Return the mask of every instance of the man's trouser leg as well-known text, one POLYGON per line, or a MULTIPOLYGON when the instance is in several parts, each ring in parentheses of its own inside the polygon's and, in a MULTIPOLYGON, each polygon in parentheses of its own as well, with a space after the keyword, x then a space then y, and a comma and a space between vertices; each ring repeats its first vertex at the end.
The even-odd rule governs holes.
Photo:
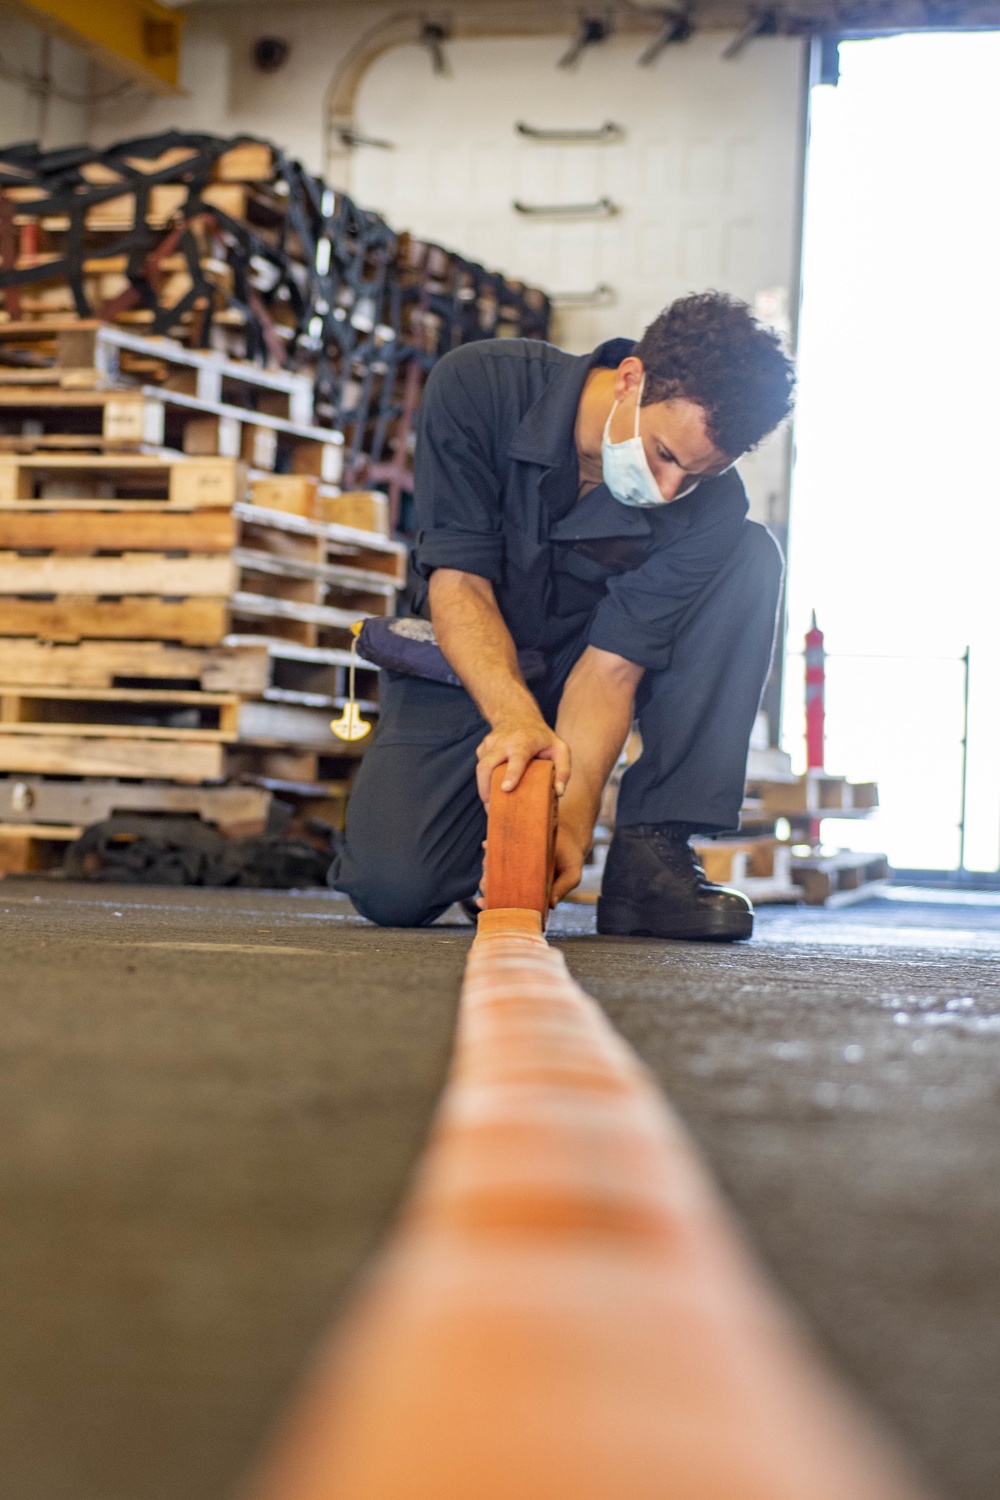
POLYGON ((679 626, 669 668, 645 673, 635 704, 644 753, 622 778, 616 824, 621 827, 680 821, 714 833, 738 828, 749 741, 771 660, 783 565, 779 547, 763 526, 747 522, 741 542, 731 558, 692 603, 679 626))
POLYGON ((360 766, 349 802, 344 847, 334 863, 330 881, 349 896, 360 913, 382 926, 424 926, 455 902, 475 895, 481 874, 486 821, 475 778, 476 749, 489 727, 464 689, 384 672, 381 678, 380 722, 360 766))
MULTIPOLYGON (((711 831, 737 827, 743 792, 748 742, 770 661, 782 568, 780 550, 763 527, 748 522, 736 553, 685 612, 668 669, 646 673, 636 702, 644 753, 622 780, 618 816, 620 826, 680 820, 711 831)), ((430 922, 454 901, 472 897, 479 883, 486 818, 475 783, 476 747, 489 728, 464 689, 384 673, 379 728, 360 766, 350 800, 344 849, 335 862, 331 882, 350 897, 361 914, 386 926, 415 926, 430 922)))

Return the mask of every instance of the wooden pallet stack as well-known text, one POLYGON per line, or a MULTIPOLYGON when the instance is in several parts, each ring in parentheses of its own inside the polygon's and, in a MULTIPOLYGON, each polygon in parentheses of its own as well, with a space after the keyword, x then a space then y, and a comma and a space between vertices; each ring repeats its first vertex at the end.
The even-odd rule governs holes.
POLYGON ((175 132, 121 142, 99 151, 85 146, 46 153, 30 143, 0 148, 0 318, 21 332, 23 345, 7 344, 27 376, 53 356, 47 335, 79 340, 82 354, 69 368, 105 370, 111 360, 149 382, 159 379, 160 363, 141 346, 98 333, 96 358, 86 345, 95 319, 129 334, 171 337, 193 349, 213 348, 232 359, 300 372, 299 384, 258 387, 254 430, 231 412, 208 411, 203 403, 236 405, 224 393, 237 377, 217 370, 223 393, 173 365, 166 383, 175 395, 164 411, 148 400, 106 411, 84 384, 68 381, 63 407, 74 423, 51 435, 142 432, 149 442, 182 426, 189 441, 226 451, 242 444, 278 461, 309 463, 310 439, 281 424, 317 421, 327 432, 325 480, 388 488, 396 520, 403 494, 411 488, 413 421, 425 376, 442 353, 469 340, 504 335, 546 338, 550 308, 545 295, 442 248, 397 232, 264 140, 175 132), (47 325, 32 343, 31 324, 47 325))
POLYGON ((93 320, 68 316, 43 320, 0 320, 0 450, 7 452, 140 452, 166 447, 193 456, 239 458, 259 472, 313 476, 332 497, 342 476, 343 435, 313 423, 313 392, 310 377, 281 369, 271 370, 212 351, 193 351, 174 339, 144 336, 93 320))
MULTIPOLYGON (((696 838, 691 841, 709 881, 738 888, 756 904, 798 903, 837 906, 861 900, 889 878, 890 870, 885 855, 847 851, 825 852, 809 846, 817 822, 824 818, 868 818, 879 804, 876 783, 851 783, 844 778, 810 770, 805 776, 792 775, 790 756, 778 749, 750 749, 739 835, 720 838, 696 838), (789 826, 779 838, 776 827, 782 818, 789 826)), ((604 793, 594 846, 580 886, 570 899, 585 903, 597 902, 600 891, 604 865, 615 822, 618 788, 624 770, 642 753, 639 735, 633 732, 604 793)))
MULTIPOLYGON (((78 829, 116 812, 195 814, 232 832, 263 829, 272 795, 293 796, 303 811, 337 818, 358 750, 335 740, 328 724, 344 703, 352 624, 369 614, 392 614, 405 577, 406 548, 391 539, 411 480, 414 419, 424 380, 438 357, 462 342, 501 334, 546 337, 549 309, 546 296, 439 247, 397 233, 264 140, 172 131, 112 145, 46 152, 29 143, 0 148, 0 870, 44 865, 78 829)), ((377 672, 365 665, 357 676, 363 712, 377 713, 377 672)))
MULTIPOLYGON (((87 324, 44 329, 54 363, 4 367, 0 388, 0 869, 44 868, 80 829, 115 812, 191 812, 230 831, 260 831, 274 790, 283 788, 313 810, 337 817, 358 751, 336 739, 328 726, 346 700, 352 624, 369 615, 392 614, 405 577, 406 547, 389 538, 385 495, 341 492, 332 480, 338 449, 333 432, 311 427, 301 377, 87 324), (116 360, 125 351, 143 364, 124 371, 116 360), (27 369, 35 377, 25 383, 9 377, 27 369), (232 784, 252 777, 255 788, 232 784)), ((39 326, 0 325, 0 350, 38 346, 39 326)), ((363 664, 356 681, 364 712, 377 713, 377 671, 363 664)))

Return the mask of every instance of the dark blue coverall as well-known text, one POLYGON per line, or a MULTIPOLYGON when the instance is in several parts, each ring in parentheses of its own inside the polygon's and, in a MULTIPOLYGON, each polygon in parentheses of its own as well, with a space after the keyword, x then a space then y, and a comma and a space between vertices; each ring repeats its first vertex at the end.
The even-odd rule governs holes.
MULTIPOLYGON (((643 753, 621 780, 617 825, 682 822, 712 833, 738 827, 749 739, 770 662, 782 572, 781 552, 765 528, 748 520, 746 492, 736 470, 702 482, 691 495, 661 507, 633 508, 617 502, 602 483, 580 500, 574 425, 586 375, 595 366, 615 367, 635 349, 633 341, 618 338, 579 358, 536 340, 492 340, 468 344, 447 355, 431 372, 421 405, 415 461, 414 613, 427 616, 427 580, 438 566, 488 577, 516 646, 541 650, 547 665, 546 677, 529 684, 547 721, 553 725, 564 683, 588 643, 646 668, 635 699, 643 753)), ((465 689, 383 671, 379 724, 362 761, 348 807, 345 843, 329 877, 362 914, 383 925, 420 926, 478 890, 486 815, 475 788, 476 747, 490 729, 465 689)))

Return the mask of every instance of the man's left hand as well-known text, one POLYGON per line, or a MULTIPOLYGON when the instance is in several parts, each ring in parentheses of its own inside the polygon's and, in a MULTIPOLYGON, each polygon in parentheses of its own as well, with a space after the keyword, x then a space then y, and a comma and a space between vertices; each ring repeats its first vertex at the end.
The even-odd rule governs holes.
POLYGON ((555 853, 555 869, 550 904, 552 908, 580 883, 586 856, 589 851, 589 842, 582 844, 579 836, 561 824, 557 830, 555 853))

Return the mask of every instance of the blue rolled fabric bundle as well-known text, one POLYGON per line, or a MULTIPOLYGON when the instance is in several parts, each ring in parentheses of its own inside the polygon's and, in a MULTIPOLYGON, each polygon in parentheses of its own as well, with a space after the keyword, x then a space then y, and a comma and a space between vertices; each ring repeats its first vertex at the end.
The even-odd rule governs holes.
MULTIPOLYGON (((427 679, 461 688, 462 683, 447 661, 437 642, 431 622, 418 617, 392 618, 377 617, 365 619, 358 636, 358 654, 365 660, 399 674, 427 679)), ((541 651, 526 649, 517 652, 519 667, 526 683, 545 676, 546 664, 541 651)))

